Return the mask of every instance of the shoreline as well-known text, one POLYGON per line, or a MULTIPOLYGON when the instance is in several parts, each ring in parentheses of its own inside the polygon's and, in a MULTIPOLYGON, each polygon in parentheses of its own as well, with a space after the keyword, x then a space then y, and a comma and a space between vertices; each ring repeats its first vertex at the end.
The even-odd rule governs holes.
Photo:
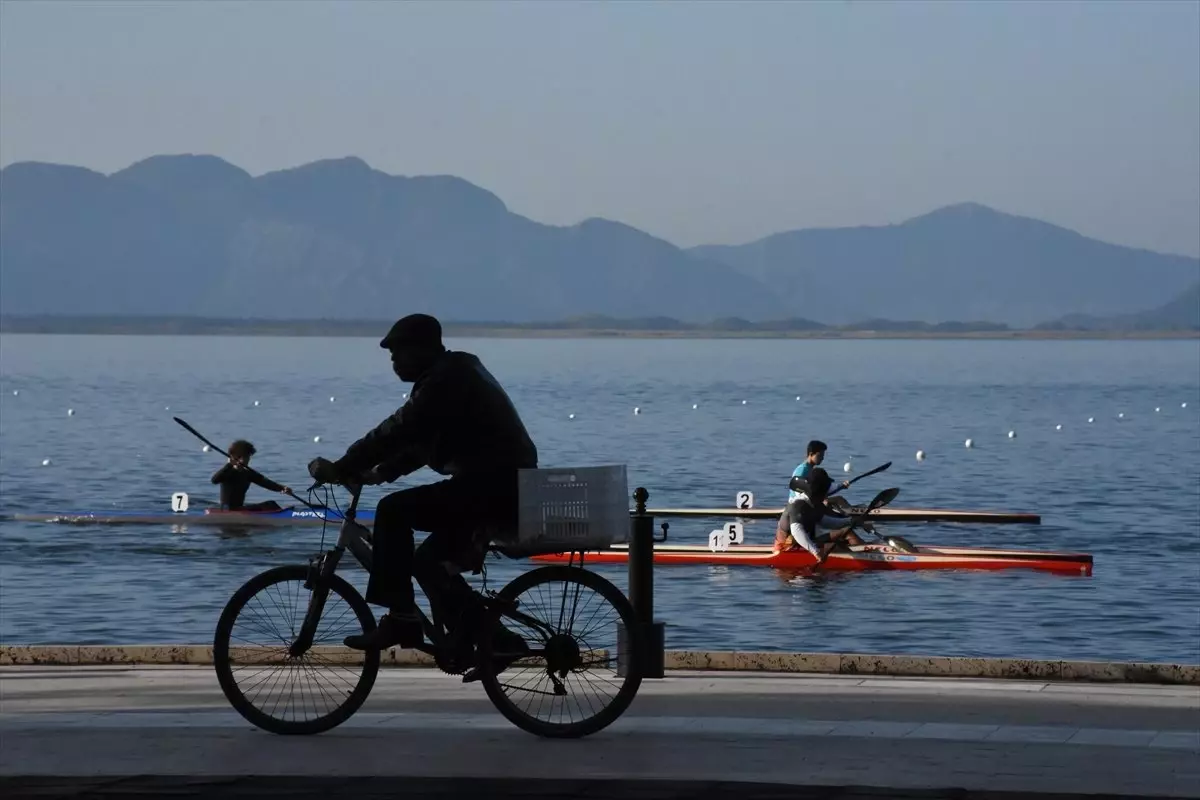
MULTIPOLYGON (((1002 341, 1155 341, 1200 340, 1200 331, 1147 331, 1017 330, 995 331, 803 330, 793 331, 723 330, 652 330, 646 329, 477 327, 446 324, 443 336, 448 339, 484 338, 489 339, 619 339, 638 340, 663 339, 720 340, 917 340, 1002 341)), ((29 325, 5 321, 0 324, 0 335, 89 336, 166 336, 304 338, 357 338, 378 340, 389 325, 338 327, 264 324, 193 326, 158 325, 29 325)))
MULTIPOLYGON (((1200 686, 1200 664, 1141 662, 1056 660, 838 653, 665 650, 664 668, 668 671, 710 671, 792 673, 835 675, 997 679, 1110 683, 1128 683, 1200 686)), ((0 667, 150 666, 212 666, 212 645, 161 644, 118 645, 0 645, 0 667)), ((424 668, 434 666, 433 659, 422 652, 389 648, 381 653, 381 667, 424 668)), ((332 660, 356 660, 358 653, 339 646, 320 649, 332 660)))

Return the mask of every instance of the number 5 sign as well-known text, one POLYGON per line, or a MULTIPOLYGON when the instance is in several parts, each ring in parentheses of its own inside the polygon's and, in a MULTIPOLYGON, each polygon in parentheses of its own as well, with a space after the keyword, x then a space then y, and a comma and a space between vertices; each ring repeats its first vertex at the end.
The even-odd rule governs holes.
POLYGON ((731 544, 741 544, 744 540, 744 533, 742 524, 738 522, 725 523, 722 529, 714 530, 710 532, 709 542, 710 550, 714 552, 727 550, 731 544))

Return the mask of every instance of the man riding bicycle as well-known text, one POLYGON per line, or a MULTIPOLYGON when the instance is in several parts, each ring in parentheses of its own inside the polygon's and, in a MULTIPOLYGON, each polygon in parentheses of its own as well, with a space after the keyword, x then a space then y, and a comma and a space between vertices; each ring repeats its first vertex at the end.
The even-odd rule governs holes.
MULTIPOLYGON (((397 321, 379 345, 390 352, 394 372, 400 380, 414 384, 407 403, 352 445, 337 462, 315 459, 308 468, 316 480, 337 484, 347 479, 367 484, 389 483, 426 465, 448 479, 399 491, 383 497, 376 508, 371 572, 365 600, 388 609, 373 632, 345 638, 345 645, 356 650, 381 650, 392 646, 413 647, 424 637, 414 601, 413 576, 450 626, 461 619, 472 591, 457 569, 448 572, 446 564, 457 564, 473 546, 473 532, 483 527, 516 528, 518 513, 518 469, 538 467, 537 450, 508 395, 475 355, 444 348, 439 320, 426 314, 412 314, 397 321), (414 530, 430 532, 414 554, 414 530)), ((496 633, 523 648, 522 638, 504 628, 496 633)))

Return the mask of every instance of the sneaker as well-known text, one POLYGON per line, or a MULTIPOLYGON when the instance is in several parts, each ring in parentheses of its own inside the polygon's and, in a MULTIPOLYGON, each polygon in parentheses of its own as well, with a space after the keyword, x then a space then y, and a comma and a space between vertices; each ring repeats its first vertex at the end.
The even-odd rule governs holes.
POLYGON ((349 636, 344 639, 345 646, 357 650, 381 650, 397 645, 403 648, 413 648, 425 641, 420 621, 415 615, 401 615, 393 612, 382 616, 377 627, 369 633, 349 636))

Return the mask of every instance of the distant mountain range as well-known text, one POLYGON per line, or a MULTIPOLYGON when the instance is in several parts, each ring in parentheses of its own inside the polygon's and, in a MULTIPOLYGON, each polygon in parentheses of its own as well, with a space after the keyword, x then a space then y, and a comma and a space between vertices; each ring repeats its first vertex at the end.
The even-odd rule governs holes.
POLYGON ((680 325, 923 325, 1009 326, 1106 324, 1097 318, 1139 319, 1146 308, 1187 317, 1200 276, 1200 260, 1103 243, 1052 225, 970 204, 950 206, 897 225, 792 231, 740 246, 705 246, 685 250, 624 224, 593 218, 569 227, 547 226, 510 212, 498 197, 457 177, 392 177, 355 158, 321 161, 256 177, 214 156, 155 156, 108 176, 79 167, 21 162, 0 170, 0 314, 13 315, 173 316, 276 319, 387 320, 419 308, 449 320, 542 323, 596 315, 618 319, 670 319, 680 325), (862 323, 898 319, 925 323, 862 323))
POLYGON ((1136 313, 1103 317, 1083 315, 1068 315, 1058 320, 1035 326, 1039 330, 1127 331, 1154 331, 1183 330, 1200 331, 1200 281, 1169 302, 1157 308, 1136 313))
POLYGON ((967 203, 944 208, 897 225, 791 231, 739 246, 705 246, 690 249, 690 253, 725 263, 795 299, 801 315, 836 324, 852 323, 867 317, 927 320, 989 320, 1024 327, 1069 314, 1108 315, 1131 313, 1167 303, 1200 278, 1200 259, 1162 254, 1104 243, 1040 221, 1001 213, 977 204, 967 203))

